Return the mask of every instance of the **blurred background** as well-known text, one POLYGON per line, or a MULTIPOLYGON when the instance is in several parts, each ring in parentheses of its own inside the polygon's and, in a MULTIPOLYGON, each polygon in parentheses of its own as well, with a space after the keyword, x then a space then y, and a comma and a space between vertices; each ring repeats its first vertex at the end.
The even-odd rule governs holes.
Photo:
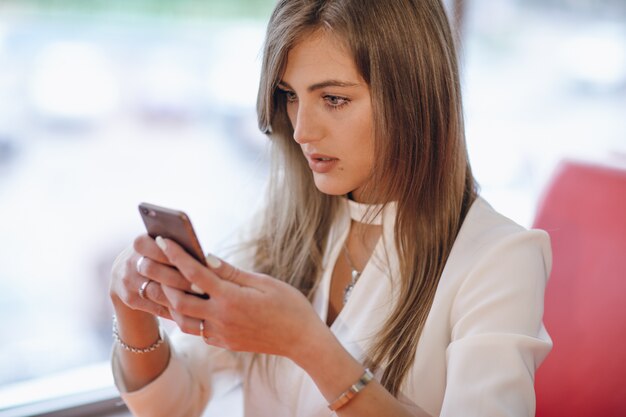
MULTIPOLYGON (((141 200, 185 210, 193 221, 205 250, 220 253, 259 204, 267 169, 266 141, 256 128, 255 103, 264 31, 274 0, 88 0, 0 0, 0 299, 0 409, 45 396, 54 396, 111 384, 107 363, 111 345, 108 275, 115 256, 144 229, 136 208, 141 200)), ((467 0, 447 4, 460 33, 467 136, 472 165, 485 197, 501 212, 524 226, 531 226, 538 199, 557 163, 564 158, 584 158, 626 165, 626 2, 622 0, 467 0)))

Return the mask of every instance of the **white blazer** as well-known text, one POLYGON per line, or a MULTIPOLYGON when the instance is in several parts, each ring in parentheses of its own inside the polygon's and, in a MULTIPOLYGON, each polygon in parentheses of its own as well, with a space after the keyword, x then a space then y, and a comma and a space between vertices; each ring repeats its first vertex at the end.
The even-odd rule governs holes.
MULTIPOLYGON (((552 343, 542 323, 544 291, 551 266, 551 252, 547 233, 537 230, 528 231, 493 210, 481 197, 472 205, 460 230, 442 274, 433 303, 417 348, 415 360, 399 396, 402 401, 419 406, 433 416, 459 417, 535 416, 534 373, 551 348, 552 343)), ((200 416, 212 396, 214 381, 222 374, 237 374, 243 383, 244 417, 328 417, 332 415, 324 398, 308 375, 289 360, 277 357, 275 369, 267 375, 256 361, 250 366, 250 354, 238 354, 208 346, 197 336, 178 334, 172 338, 172 355, 168 368, 154 381, 136 392, 127 392, 114 352, 112 360, 114 377, 124 400, 134 415, 155 417, 200 416)), ((398 260, 394 242, 395 205, 387 205, 382 214, 383 234, 344 308, 331 326, 331 331, 354 357, 362 361, 371 342, 391 311, 398 280, 398 260)), ((321 320, 326 320, 331 275, 348 233, 351 217, 359 220, 365 206, 345 199, 343 211, 331 229, 329 243, 324 258, 324 272, 312 303, 321 320)))

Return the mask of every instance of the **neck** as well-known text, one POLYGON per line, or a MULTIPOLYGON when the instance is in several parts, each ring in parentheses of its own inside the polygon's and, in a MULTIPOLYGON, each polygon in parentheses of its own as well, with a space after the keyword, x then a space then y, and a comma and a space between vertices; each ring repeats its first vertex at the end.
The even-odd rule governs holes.
POLYGON ((348 199, 347 203, 350 217, 354 222, 369 225, 382 225, 382 215, 383 205, 373 205, 356 202, 348 199))
POLYGON ((350 192, 346 195, 348 199, 362 204, 384 204, 384 199, 379 196, 372 195, 368 193, 366 193, 359 189, 357 189, 350 192))

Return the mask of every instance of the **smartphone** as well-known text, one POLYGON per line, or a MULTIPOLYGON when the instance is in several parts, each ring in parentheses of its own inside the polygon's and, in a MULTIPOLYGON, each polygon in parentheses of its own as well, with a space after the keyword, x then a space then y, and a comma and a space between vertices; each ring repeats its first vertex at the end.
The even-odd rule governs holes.
MULTIPOLYGON (((148 235, 155 239, 158 236, 173 240, 179 244, 182 248, 203 265, 207 266, 205 256, 191 222, 188 216, 182 211, 159 206, 152 204, 141 202, 138 207, 147 231, 148 235)), ((203 298, 209 298, 208 294, 192 293, 203 298)))

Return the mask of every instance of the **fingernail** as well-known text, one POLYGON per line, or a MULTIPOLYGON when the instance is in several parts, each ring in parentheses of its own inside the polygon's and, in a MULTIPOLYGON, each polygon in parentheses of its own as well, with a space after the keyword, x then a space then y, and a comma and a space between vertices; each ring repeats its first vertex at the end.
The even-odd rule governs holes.
POLYGON ((198 294, 202 294, 205 292, 202 289, 195 284, 192 284, 191 286, 191 290, 196 293, 198 294))
POLYGON ((155 240, 158 247, 163 251, 165 251, 167 247, 167 245, 165 241, 161 236, 157 236, 155 240))
POLYGON ((213 268, 217 268, 220 267, 221 263, 221 261, 216 257, 210 254, 208 254, 205 259, 209 267, 213 268))

